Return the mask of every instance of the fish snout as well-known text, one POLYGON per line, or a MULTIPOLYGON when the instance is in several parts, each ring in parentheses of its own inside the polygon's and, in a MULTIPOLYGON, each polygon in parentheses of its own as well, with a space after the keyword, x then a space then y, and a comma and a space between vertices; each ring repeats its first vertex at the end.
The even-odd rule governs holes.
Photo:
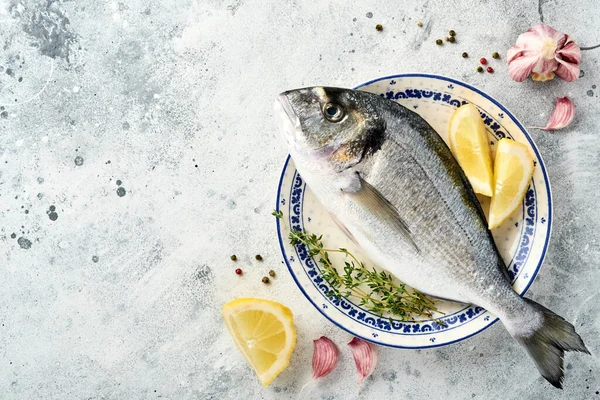
POLYGON ((279 122, 280 130, 284 140, 290 146, 294 146, 301 138, 301 125, 300 120, 296 113, 295 113, 289 98, 288 97, 288 92, 279 93, 274 105, 276 115, 279 122))
POLYGON ((294 111, 289 98, 288 97, 288 91, 279 94, 277 100, 282 109, 285 113, 294 126, 299 126, 300 122, 297 115, 294 111))

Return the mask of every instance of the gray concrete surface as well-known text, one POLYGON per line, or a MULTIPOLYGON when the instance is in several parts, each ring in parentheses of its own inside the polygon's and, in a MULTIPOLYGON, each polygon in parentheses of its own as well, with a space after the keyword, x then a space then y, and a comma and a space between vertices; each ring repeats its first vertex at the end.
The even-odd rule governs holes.
POLYGON ((532 131, 550 172, 555 206, 554 231, 547 260, 529 295, 574 323, 593 355, 567 354, 565 391, 554 390, 540 378, 532 362, 499 324, 466 341, 445 348, 417 351, 381 349, 379 366, 363 386, 360 398, 451 399, 600 399, 598 294, 600 283, 599 198, 600 49, 583 53, 582 78, 576 82, 516 83, 509 80, 504 62, 494 63, 496 74, 476 74, 476 59, 497 50, 504 54, 520 33, 541 20, 572 35, 582 47, 600 43, 599 10, 595 1, 448 1, 403 2, 223 0, 106 1, 0 0, 0 399, 295 399, 311 373, 312 340, 325 333, 341 345, 340 365, 329 377, 304 391, 304 399, 356 399, 356 372, 344 343, 351 338, 327 322, 296 290, 281 261, 271 212, 284 156, 272 112, 273 97, 282 90, 313 83, 350 86, 387 74, 422 71, 450 76, 477 86, 501 101, 528 125, 544 125, 557 95, 570 95, 578 107, 573 126, 555 133, 532 131), (257 296, 285 302, 297 316, 298 344, 289 368, 268 388, 261 388, 227 334, 219 313, 222 303, 239 296, 257 296), (458 44, 437 47, 433 41, 450 29, 458 31, 458 44), (279 274, 270 287, 259 282, 270 267, 279 274), (232 271, 240 265, 246 274, 240 279, 232 271), (228 258, 232 252, 241 259, 235 266, 228 258), (252 258, 257 252, 265 257, 261 264, 252 258), (459 56, 463 50, 472 55, 467 61, 459 56))

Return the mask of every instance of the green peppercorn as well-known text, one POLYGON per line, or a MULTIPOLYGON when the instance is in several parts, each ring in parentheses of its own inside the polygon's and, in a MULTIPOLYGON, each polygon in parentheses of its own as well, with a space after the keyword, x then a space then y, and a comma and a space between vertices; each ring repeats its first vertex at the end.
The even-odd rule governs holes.
POLYGON ((456 36, 456 32, 454 30, 450 30, 449 33, 450 36, 452 37, 456 36))
POLYGON ((237 259, 236 255, 234 254, 230 256, 230 258, 232 261, 236 261, 237 259))
POLYGON ((483 68, 482 66, 478 66, 477 68, 477 72, 479 72, 479 73, 483 72, 483 68))
POLYGON ((443 45, 443 41, 441 39, 437 39, 436 42, 437 45, 443 45))
POLYGON ((450 36, 448 39, 449 42, 454 43, 455 43, 456 40, 454 36, 450 36))
POLYGON ((383 26, 381 24, 377 24, 375 28, 376 28, 377 31, 381 31, 383 30, 383 26))
POLYGON ((499 59, 500 57, 499 53, 498 52, 494 52, 492 55, 493 58, 495 59, 499 59))
POLYGON ((467 52, 463 52, 462 55, 463 58, 468 58, 468 53, 467 52))
POLYGON ((265 276, 265 277, 262 278, 262 283, 268 284, 270 281, 270 279, 269 278, 265 276))
POLYGON ((269 274, 271 277, 275 277, 276 274, 274 270, 269 270, 269 274))
POLYGON ((256 260, 261 261, 263 260, 262 256, 258 254, 255 256, 255 258, 256 260))

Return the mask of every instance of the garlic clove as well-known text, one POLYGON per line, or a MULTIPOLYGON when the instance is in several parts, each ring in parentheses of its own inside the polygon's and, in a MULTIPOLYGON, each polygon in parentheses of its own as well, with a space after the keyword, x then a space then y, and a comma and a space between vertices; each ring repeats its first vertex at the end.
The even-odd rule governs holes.
POLYGON ((557 60, 560 64, 558 68, 557 68, 555 72, 557 76, 568 82, 571 82, 578 79, 580 70, 576 64, 569 63, 561 60, 557 60))
POLYGON ((581 61, 581 50, 579 46, 573 42, 571 38, 567 34, 567 40, 564 46, 557 52, 564 61, 571 63, 579 64, 581 61))
POLYGON ((339 351, 335 343, 325 336, 321 336, 320 338, 313 341, 314 346, 314 350, 312 362, 313 374, 312 378, 313 380, 322 378, 328 375, 336 367, 339 357, 339 351))
POLYGON ((543 39, 551 39, 556 42, 559 42, 565 35, 561 32, 555 29, 548 25, 544 24, 539 24, 531 27, 528 31, 535 34, 538 38, 543 39))
POLYGON ((325 336, 321 336, 320 338, 313 341, 313 346, 314 350, 313 353, 312 366, 313 372, 312 379, 302 387, 300 393, 311 383, 316 380, 325 377, 335 369, 339 358, 339 351, 335 343, 325 336))
POLYGON ((512 50, 519 54, 522 53, 515 50, 511 49, 508 54, 509 61, 508 70, 509 74, 514 81, 520 82, 524 81, 532 72, 534 66, 537 61, 538 56, 521 56, 523 57, 515 56, 511 57, 510 51, 512 50))
POLYGON ((378 357, 375 345, 371 343, 355 337, 347 344, 351 350, 357 368, 358 378, 358 382, 359 384, 374 371, 377 363, 378 357))
POLYGON ((572 121, 574 117, 575 113, 575 108, 574 104, 570 98, 565 96, 557 98, 555 107, 545 127, 540 129, 547 130, 554 130, 561 129, 569 125, 572 121))

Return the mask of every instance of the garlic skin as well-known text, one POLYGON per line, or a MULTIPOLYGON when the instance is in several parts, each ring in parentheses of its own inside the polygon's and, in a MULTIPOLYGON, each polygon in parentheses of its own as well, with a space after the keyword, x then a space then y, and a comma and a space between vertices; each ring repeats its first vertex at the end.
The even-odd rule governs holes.
POLYGON ((566 97, 558 97, 556 100, 556 104, 554 109, 545 127, 540 129, 547 130, 554 130, 561 129, 569 125, 572 121, 574 117, 575 113, 575 106, 571 99, 565 96, 566 97))
POLYGON ((336 367, 339 357, 339 351, 335 343, 325 336, 321 336, 320 338, 313 341, 314 346, 314 350, 312 362, 313 374, 312 379, 314 380, 322 378, 328 375, 336 367))
POLYGON ((355 337, 347 344, 351 350, 357 368, 358 378, 358 384, 360 385, 364 379, 372 373, 377 365, 378 357, 375 345, 371 343, 355 337))
POLYGON ((575 44, 571 37, 544 24, 540 24, 532 27, 526 32, 519 36, 515 45, 508 50, 507 57, 509 74, 514 81, 521 82, 531 76, 534 81, 545 81, 553 79, 555 75, 569 82, 576 80, 579 76, 579 64, 581 60, 581 51, 579 46, 575 44))

